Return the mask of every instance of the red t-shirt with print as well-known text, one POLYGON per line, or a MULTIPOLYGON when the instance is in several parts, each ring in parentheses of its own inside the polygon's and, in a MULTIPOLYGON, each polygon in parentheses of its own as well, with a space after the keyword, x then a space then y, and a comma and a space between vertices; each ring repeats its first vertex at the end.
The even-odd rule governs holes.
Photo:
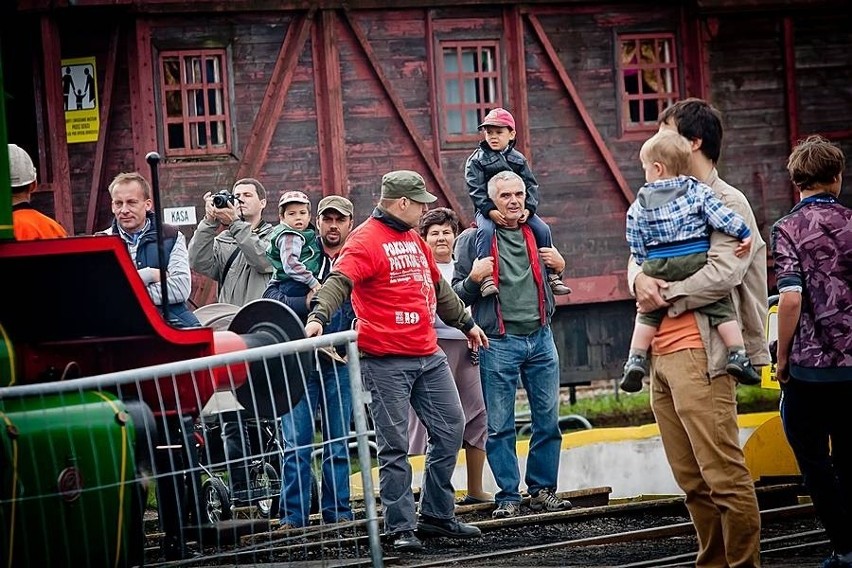
POLYGON ((400 232, 371 217, 350 234, 333 268, 353 281, 352 303, 357 318, 358 344, 360 350, 370 355, 428 356, 438 352, 437 339, 434 324, 437 303, 434 283, 442 277, 429 248, 414 230, 400 232))

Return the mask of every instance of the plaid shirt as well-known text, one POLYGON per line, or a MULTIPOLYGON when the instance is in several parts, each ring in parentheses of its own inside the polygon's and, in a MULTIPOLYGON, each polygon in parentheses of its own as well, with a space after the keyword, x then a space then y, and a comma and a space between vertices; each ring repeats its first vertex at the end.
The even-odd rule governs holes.
POLYGON ((626 236, 632 256, 640 266, 646 258, 667 258, 709 250, 710 227, 742 240, 751 234, 744 219, 722 203, 709 186, 692 177, 680 176, 645 184, 639 191, 636 200, 627 211, 626 236))

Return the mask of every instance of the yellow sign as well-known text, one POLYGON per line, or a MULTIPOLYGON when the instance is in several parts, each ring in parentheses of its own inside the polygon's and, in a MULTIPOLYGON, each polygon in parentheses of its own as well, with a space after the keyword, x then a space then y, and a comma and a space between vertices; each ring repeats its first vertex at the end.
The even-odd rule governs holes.
POLYGON ((98 92, 96 82, 96 60, 93 56, 88 58, 62 59, 61 64, 62 89, 66 123, 67 143, 94 142, 98 140, 99 125, 98 92))

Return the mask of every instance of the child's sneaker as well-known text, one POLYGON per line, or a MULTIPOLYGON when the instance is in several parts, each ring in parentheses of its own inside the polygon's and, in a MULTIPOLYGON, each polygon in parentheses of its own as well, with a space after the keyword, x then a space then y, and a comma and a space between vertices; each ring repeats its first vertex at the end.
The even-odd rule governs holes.
POLYGON ((572 290, 564 284, 559 275, 554 273, 548 273, 547 280, 553 294, 558 295, 564 295, 571 294, 572 290))
POLYGON ((726 372, 735 377, 740 384, 749 385, 757 385, 761 383, 761 376, 755 369, 752 364, 745 351, 736 351, 729 354, 726 366, 726 372))
POLYGON ((555 512, 560 511, 570 510, 573 506, 571 502, 558 496, 550 488, 545 488, 538 491, 535 495, 530 497, 529 506, 533 511, 555 512))
POLYGON ((650 367, 648 358, 640 355, 630 355, 624 366, 622 380, 619 387, 624 391, 633 393, 638 392, 642 389, 643 382, 643 378, 649 373, 650 367))
POLYGON ((482 297, 485 297, 498 294, 499 292, 497 287, 494 282, 493 278, 489 276, 483 279, 480 286, 480 293, 482 297))

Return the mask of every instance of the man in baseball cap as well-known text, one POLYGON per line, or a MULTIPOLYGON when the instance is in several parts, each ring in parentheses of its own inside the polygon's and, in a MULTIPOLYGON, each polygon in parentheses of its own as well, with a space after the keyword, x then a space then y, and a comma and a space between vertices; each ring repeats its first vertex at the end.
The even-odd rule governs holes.
POLYGON ((66 237, 67 233, 63 227, 54 220, 33 208, 30 202, 31 195, 37 188, 37 174, 32 159, 24 149, 15 144, 8 144, 13 217, 13 232, 16 240, 33 240, 66 237))
POLYGON ((439 270, 429 248, 412 228, 417 227, 420 217, 437 198, 428 192, 422 175, 405 169, 386 173, 381 180, 381 198, 370 218, 353 231, 319 292, 304 329, 309 338, 333 329, 333 315, 350 296, 355 315, 362 373, 372 396, 370 406, 378 437, 385 441, 378 450, 381 501, 384 509, 384 527, 395 552, 418 551, 424 547, 414 529, 423 537, 480 538, 480 528, 459 521, 455 516, 451 478, 463 440, 464 416, 445 354, 439 347, 433 322, 436 314, 448 325, 464 331, 475 349, 489 342, 439 270), (418 518, 411 486, 411 468, 407 459, 408 447, 407 418, 411 404, 428 431, 430 447, 418 518), (441 413, 429 412, 440 407, 441 413))

